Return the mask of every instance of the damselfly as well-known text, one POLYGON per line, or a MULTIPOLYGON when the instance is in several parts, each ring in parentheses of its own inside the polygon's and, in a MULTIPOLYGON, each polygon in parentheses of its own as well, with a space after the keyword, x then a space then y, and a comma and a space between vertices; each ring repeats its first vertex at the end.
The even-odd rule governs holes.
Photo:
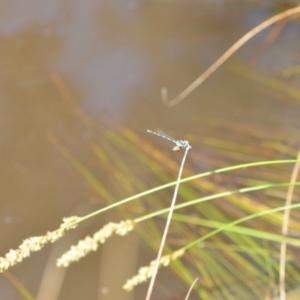
POLYGON ((172 150, 177 152, 181 150, 182 149, 188 149, 188 151, 191 147, 189 144, 189 142, 185 140, 179 140, 174 138, 159 130, 156 131, 156 132, 149 130, 146 131, 149 133, 151 133, 158 136, 168 140, 174 143, 175 143, 176 147, 175 145, 172 150))

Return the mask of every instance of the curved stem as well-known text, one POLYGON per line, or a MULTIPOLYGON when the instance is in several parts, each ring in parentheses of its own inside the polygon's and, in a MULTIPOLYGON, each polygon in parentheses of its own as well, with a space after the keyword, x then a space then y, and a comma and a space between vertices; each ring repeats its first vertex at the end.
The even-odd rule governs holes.
POLYGON ((279 21, 292 15, 300 12, 300 5, 296 7, 285 11, 270 18, 257 26, 251 30, 247 33, 234 44, 220 57, 201 75, 177 96, 169 101, 168 96, 167 88, 163 87, 161 92, 162 96, 162 102, 170 107, 174 106, 183 100, 191 93, 201 84, 213 73, 229 58, 242 46, 253 37, 260 32, 271 25, 279 21))

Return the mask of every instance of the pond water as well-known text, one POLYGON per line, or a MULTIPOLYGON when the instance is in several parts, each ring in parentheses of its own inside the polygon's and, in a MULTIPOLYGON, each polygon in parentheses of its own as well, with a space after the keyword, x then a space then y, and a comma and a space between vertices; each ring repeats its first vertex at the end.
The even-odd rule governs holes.
MULTIPOLYGON (((171 109, 161 102, 161 87, 167 87, 170 97, 174 97, 193 81, 235 42, 250 29, 286 8, 280 1, 178 1, 104 1, 21 1, 11 0, 0 3, 0 77, 0 116, 1 124, 0 153, 1 171, 0 250, 3 255, 11 248, 16 248, 23 239, 30 236, 41 235, 58 227, 62 218, 74 214, 83 215, 103 206, 102 197, 83 179, 66 154, 62 155, 62 147, 66 146, 82 163, 90 166, 98 178, 117 200, 153 187, 154 182, 132 189, 119 189, 115 182, 115 168, 91 158, 90 147, 91 139, 98 133, 97 142, 104 145, 105 132, 121 132, 127 128, 159 149, 168 144, 146 133, 146 129, 161 129, 181 139, 192 137, 194 158, 200 151, 209 151, 201 146, 203 135, 219 138, 225 129, 222 124, 227 124, 232 129, 226 139, 238 142, 244 130, 252 130, 262 139, 282 142, 287 146, 300 144, 293 134, 299 126, 299 76, 282 77, 282 71, 299 63, 299 20, 283 22, 262 32, 245 45, 224 65, 181 103, 171 109), (271 78, 289 86, 291 90, 267 82, 251 73, 255 71, 265 78, 271 78), (240 61, 247 71, 234 68, 240 61), (235 130, 241 132, 235 137, 235 130)), ((66 274, 50 273, 45 285, 49 298, 41 291, 41 278, 44 274, 51 246, 34 255, 10 271, 39 299, 142 299, 145 289, 134 295, 123 292, 120 287, 125 278, 134 274, 141 262, 136 259, 141 248, 139 238, 134 235, 125 246, 120 247, 121 239, 112 241, 110 246, 101 251, 101 258, 95 253, 81 265, 72 267, 66 274), (56 276, 66 277, 56 295, 49 294, 56 276), (124 265, 124 257, 129 259, 124 265)), ((2 299, 24 299, 4 276, 0 280, 2 299)), ((81 228, 82 236, 89 234, 110 220, 119 220, 116 214, 108 214, 81 228)), ((119 148, 104 146, 103 151, 113 156, 115 151, 122 157, 122 143, 119 148)), ((140 178, 147 179, 146 172, 134 167, 133 160, 127 162, 140 178)), ((176 283, 175 293, 183 299, 187 287, 176 283)), ((156 299, 176 299, 162 288, 156 299)), ((214 167, 202 157, 202 163, 196 170, 209 170, 214 167)), ((145 252, 143 264, 153 258, 153 252, 145 252)), ((252 145, 256 140, 249 135, 242 143, 252 145)))

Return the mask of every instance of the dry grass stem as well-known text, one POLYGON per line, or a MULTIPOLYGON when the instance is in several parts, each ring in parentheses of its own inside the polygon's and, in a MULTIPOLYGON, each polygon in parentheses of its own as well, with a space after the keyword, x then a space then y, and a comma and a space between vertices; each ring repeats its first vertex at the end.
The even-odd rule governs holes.
MULTIPOLYGON (((286 298, 285 285, 285 278, 286 246, 286 240, 281 243, 280 255, 279 278, 280 300, 285 300, 286 298)), ((288 234, 288 226, 289 222, 290 210, 288 207, 284 212, 283 222, 282 227, 282 235, 285 236, 288 234)), ((290 206, 292 202, 292 199, 294 192, 295 185, 290 185, 288 189, 288 191, 286 201, 286 206, 290 206)), ((299 162, 295 164, 292 174, 290 182, 293 184, 297 181, 297 177, 299 173, 300 166, 299 162)), ((298 153, 297 160, 299 160, 300 158, 300 150, 298 153)))
POLYGON ((72 263, 79 260, 87 255, 93 251, 97 251, 99 245, 105 243, 106 240, 114 234, 122 236, 126 235, 129 232, 133 230, 135 223, 131 220, 126 220, 119 223, 109 223, 95 233, 92 237, 88 236, 84 239, 79 241, 78 244, 71 247, 70 250, 63 254, 57 261, 57 267, 68 267, 72 263))
POLYGON ((43 236, 32 237, 25 239, 17 250, 11 249, 4 257, 0 257, 0 273, 12 267, 26 258, 29 257, 32 252, 36 252, 42 249, 46 244, 55 242, 64 235, 67 230, 73 229, 77 226, 76 222, 81 218, 74 216, 73 217, 65 218, 64 217, 63 222, 60 226, 56 231, 50 232, 43 236))
POLYGON ((293 8, 285 11, 272 17, 255 27, 246 34, 235 43, 221 56, 201 75, 193 82, 187 87, 176 97, 169 101, 168 96, 168 90, 164 87, 161 92, 162 98, 162 102, 166 105, 171 107, 182 101, 210 76, 229 58, 242 46, 248 41, 264 29, 279 21, 290 16, 294 14, 300 13, 300 5, 293 8))
MULTIPOLYGON (((138 274, 133 277, 126 282, 123 287, 123 289, 127 291, 131 291, 135 286, 141 283, 145 282, 150 278, 152 278, 157 262, 156 260, 153 260, 150 264, 149 266, 141 267, 138 272, 138 274)), ((182 257, 185 251, 181 249, 181 250, 176 251, 169 255, 162 256, 159 261, 158 265, 161 266, 167 266, 171 263, 170 262, 182 257)))
POLYGON ((160 260, 162 256, 163 249, 165 244, 167 235, 171 222, 171 220, 176 202, 178 192, 183 170, 188 151, 192 148, 186 140, 187 145, 185 149, 184 155, 181 163, 175 188, 175 189, 170 207, 169 213, 167 219, 167 220, 163 234, 160 245, 156 260, 155 261, 152 272, 152 276, 149 285, 146 297, 145 300, 150 300, 154 285, 159 266, 160 260))
POLYGON ((189 290, 185 299, 186 300, 188 300, 194 286, 198 280, 198 278, 196 278, 193 282, 189 289, 189 290))

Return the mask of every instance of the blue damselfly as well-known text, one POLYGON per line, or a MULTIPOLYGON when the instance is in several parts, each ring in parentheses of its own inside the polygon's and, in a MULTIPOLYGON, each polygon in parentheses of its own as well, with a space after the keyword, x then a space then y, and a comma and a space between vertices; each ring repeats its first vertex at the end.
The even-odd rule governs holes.
POLYGON ((185 140, 179 140, 174 138, 163 132, 159 130, 156 131, 156 132, 149 130, 146 131, 149 133, 151 133, 165 139, 170 141, 174 143, 175 143, 176 147, 175 145, 172 150, 177 152, 181 150, 182 149, 190 149, 191 147, 189 144, 189 142, 185 140))

